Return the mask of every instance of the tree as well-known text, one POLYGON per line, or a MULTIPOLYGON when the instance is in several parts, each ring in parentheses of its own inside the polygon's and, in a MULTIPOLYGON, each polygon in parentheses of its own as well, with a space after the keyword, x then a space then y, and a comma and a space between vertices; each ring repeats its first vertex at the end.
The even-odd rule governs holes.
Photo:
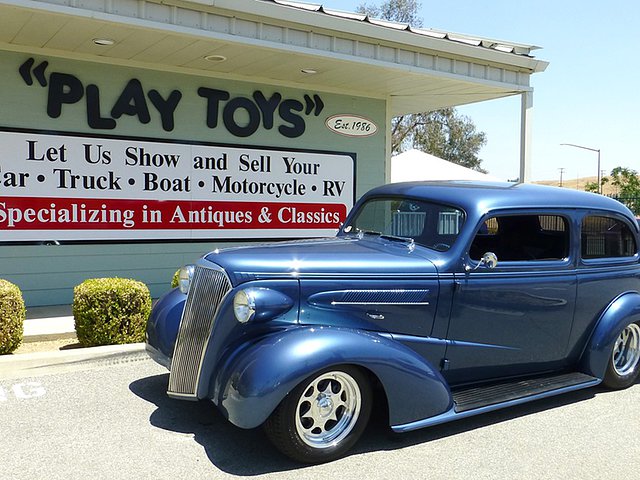
MULTIPOLYGON (((599 190, 597 181, 593 181, 595 182, 587 182, 584 187, 584 191, 595 193, 599 193, 599 190)), ((607 182, 608 184, 608 177, 602 177, 600 183, 601 186, 604 186, 607 182)))
POLYGON ((418 14, 419 9, 421 5, 417 0, 389 0, 384 2, 380 6, 372 5, 365 3, 357 7, 357 12, 368 15, 375 18, 379 18, 400 23, 406 23, 416 27, 422 27, 423 23, 418 14))
MULTIPOLYGON (((485 172, 481 167, 481 160, 478 155, 480 150, 486 143, 486 136, 484 132, 478 132, 471 119, 458 113, 455 108, 451 107, 434 111, 402 115, 392 120, 392 153, 396 154, 410 148, 416 148, 449 161, 478 171, 485 172)), ((416 0, 386 0, 380 6, 363 4, 358 7, 357 11, 375 18, 380 18, 401 23, 407 23, 413 26, 422 26, 422 19, 417 15, 421 4, 416 0)))
POLYGON ((486 143, 486 135, 482 132, 478 132, 470 118, 460 114, 452 107, 429 112, 405 115, 392 119, 392 153, 398 153, 410 148, 416 148, 451 162, 459 164, 465 167, 486 173, 481 167, 482 160, 478 157, 478 152, 486 143))
MULTIPOLYGON (((601 179, 601 186, 609 183, 616 188, 616 194, 614 197, 623 203, 637 215, 640 214, 640 177, 637 171, 626 167, 617 166, 611 172, 610 177, 605 177, 601 179)), ((585 185, 585 190, 593 192, 598 192, 598 187, 597 182, 592 182, 585 185)))

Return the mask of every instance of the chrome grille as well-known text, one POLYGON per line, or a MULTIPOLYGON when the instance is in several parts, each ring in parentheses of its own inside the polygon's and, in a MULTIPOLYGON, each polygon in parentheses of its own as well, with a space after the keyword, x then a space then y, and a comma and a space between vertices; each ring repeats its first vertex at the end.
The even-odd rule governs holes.
POLYGON ((188 397, 196 398, 202 360, 211 334, 216 314, 219 306, 225 296, 232 288, 229 280, 223 270, 196 266, 179 329, 173 355, 169 379, 168 392, 171 396, 188 397))

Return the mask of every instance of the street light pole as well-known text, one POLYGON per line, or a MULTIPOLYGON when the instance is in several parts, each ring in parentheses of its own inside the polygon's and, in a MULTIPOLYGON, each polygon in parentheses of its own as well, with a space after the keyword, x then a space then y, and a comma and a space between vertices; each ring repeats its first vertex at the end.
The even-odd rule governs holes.
POLYGON ((569 146, 586 150, 597 152, 598 157, 597 158, 597 183, 598 193, 600 194, 602 193, 601 180, 601 171, 600 166, 601 164, 600 149, 596 149, 580 145, 568 143, 562 143, 559 145, 565 146, 569 146))

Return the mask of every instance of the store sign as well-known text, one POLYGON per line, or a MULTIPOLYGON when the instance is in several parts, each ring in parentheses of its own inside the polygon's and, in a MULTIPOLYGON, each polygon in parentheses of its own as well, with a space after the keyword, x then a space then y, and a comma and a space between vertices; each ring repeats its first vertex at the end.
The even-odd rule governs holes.
POLYGON ((345 136, 354 137, 366 137, 374 135, 378 130, 377 125, 372 121, 364 117, 356 115, 349 115, 342 114, 338 115, 334 115, 327 118, 325 123, 328 129, 334 132, 345 136))
POLYGON ((232 238, 308 237, 334 234, 354 201, 354 159, 351 155, 248 147, 173 143, 117 138, 99 138, 17 132, 0 132, 0 228, 3 241, 56 240, 232 238))
POLYGON ((183 91, 176 89, 164 92, 145 86, 140 80, 133 78, 123 85, 115 101, 108 102, 104 99, 99 85, 85 81, 73 74, 57 71, 50 72, 48 61, 36 62, 34 58, 29 58, 17 68, 26 87, 47 89, 45 112, 50 118, 57 119, 70 109, 83 109, 88 127, 95 130, 114 130, 122 117, 136 118, 141 124, 149 124, 154 119, 159 119, 162 129, 168 132, 174 130, 177 112, 184 103, 201 102, 204 113, 200 120, 210 129, 224 128, 235 137, 250 137, 260 129, 269 130, 274 129, 285 138, 298 138, 306 132, 306 117, 320 115, 324 108, 324 102, 318 94, 305 94, 300 98, 288 98, 277 92, 266 95, 260 90, 255 90, 250 97, 234 95, 228 91, 208 85, 201 86, 195 91, 183 91), (186 96, 193 97, 184 102, 186 96))

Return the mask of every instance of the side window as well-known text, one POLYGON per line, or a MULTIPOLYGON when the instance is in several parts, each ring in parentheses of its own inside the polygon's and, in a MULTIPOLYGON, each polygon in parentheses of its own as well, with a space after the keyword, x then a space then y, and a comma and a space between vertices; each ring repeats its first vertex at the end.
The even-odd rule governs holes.
POLYGON ((636 252, 636 245, 634 236, 627 224, 622 221, 615 218, 602 216, 587 216, 582 220, 581 237, 581 250, 582 258, 586 259, 620 257, 624 257, 633 256, 636 252))
POLYGON ((472 243, 470 251, 470 257, 475 260, 479 260, 485 252, 494 252, 500 261, 520 261, 559 260, 569 257, 569 227, 565 218, 557 215, 510 215, 508 216, 498 216, 487 219, 480 227, 472 243))

